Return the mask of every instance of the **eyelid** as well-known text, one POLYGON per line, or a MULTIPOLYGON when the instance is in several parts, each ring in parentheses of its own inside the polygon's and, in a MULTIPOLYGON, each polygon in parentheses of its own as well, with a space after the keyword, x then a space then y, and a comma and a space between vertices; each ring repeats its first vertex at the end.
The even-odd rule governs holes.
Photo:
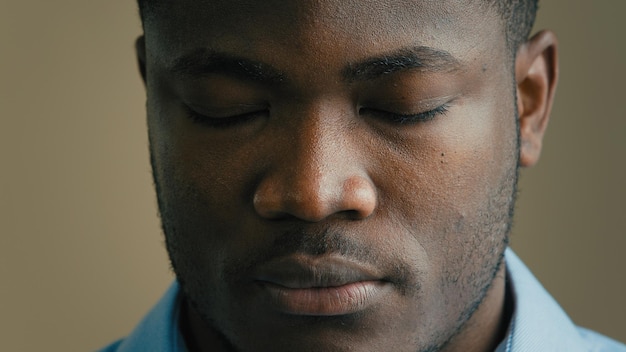
POLYGON ((215 119, 224 119, 234 117, 241 115, 251 114, 268 110, 269 108, 267 104, 235 104, 228 106, 213 108, 205 107, 191 103, 183 103, 186 108, 200 115, 215 119))
POLYGON ((412 111, 425 112, 436 108, 442 105, 451 103, 459 97, 459 95, 447 95, 443 96, 438 96, 430 98, 420 99, 416 101, 412 101, 409 99, 390 100, 381 102, 377 104, 373 104, 371 105, 384 110, 393 112, 398 106, 402 106, 404 111, 412 111))
POLYGON ((265 116, 269 114, 268 108, 256 110, 246 111, 238 114, 220 117, 210 116, 197 111, 188 105, 183 103, 183 108, 187 116, 192 122, 218 129, 223 128, 227 128, 244 123, 257 118, 265 116))
POLYGON ((446 103, 435 108, 417 114, 403 115, 399 114, 395 114, 394 122, 401 123, 401 124, 421 121, 425 122, 433 119, 439 115, 445 115, 448 111, 450 104, 446 103))
POLYGON ((435 118, 439 115, 445 115, 448 111, 450 104, 446 103, 444 104, 429 110, 422 112, 414 114, 399 114, 397 113, 374 109, 364 108, 365 111, 360 113, 369 113, 386 121, 391 123, 398 124, 411 124, 421 122, 427 122, 435 118))
POLYGON ((408 124, 420 122, 426 122, 435 118, 439 115, 445 115, 453 104, 457 96, 449 96, 445 97, 440 97, 433 99, 421 100, 415 105, 420 107, 420 112, 414 113, 408 113, 396 112, 399 110, 411 110, 406 108, 398 109, 397 105, 407 104, 403 102, 395 104, 391 103, 387 103, 372 107, 363 107, 359 109, 360 114, 365 114, 369 113, 389 122, 401 124, 408 124))

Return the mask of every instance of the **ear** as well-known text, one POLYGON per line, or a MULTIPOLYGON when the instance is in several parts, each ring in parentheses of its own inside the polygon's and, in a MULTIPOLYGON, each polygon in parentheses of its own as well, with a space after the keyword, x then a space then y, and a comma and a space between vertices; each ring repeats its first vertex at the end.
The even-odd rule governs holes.
POLYGON ((551 31, 543 31, 538 33, 520 47, 517 53, 515 64, 517 105, 519 115, 520 135, 520 166, 528 167, 533 165, 538 161, 542 146, 542 141, 551 110, 558 77, 557 46, 556 36, 551 31))
POLYGON ((146 81, 146 57, 145 36, 143 35, 138 37, 135 43, 135 50, 137 58, 139 68, 142 79, 145 85, 146 81))

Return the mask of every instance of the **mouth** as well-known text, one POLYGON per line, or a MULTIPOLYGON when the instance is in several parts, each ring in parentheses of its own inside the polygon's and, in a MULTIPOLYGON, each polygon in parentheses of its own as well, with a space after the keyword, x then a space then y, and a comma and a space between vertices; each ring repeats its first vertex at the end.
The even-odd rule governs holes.
POLYGON ((365 310, 379 302, 391 289, 391 284, 375 271, 364 265, 333 256, 315 257, 295 255, 273 261, 261 267, 254 277, 254 281, 261 289, 269 300, 271 306, 279 312, 291 315, 312 316, 333 316, 350 314, 365 310))

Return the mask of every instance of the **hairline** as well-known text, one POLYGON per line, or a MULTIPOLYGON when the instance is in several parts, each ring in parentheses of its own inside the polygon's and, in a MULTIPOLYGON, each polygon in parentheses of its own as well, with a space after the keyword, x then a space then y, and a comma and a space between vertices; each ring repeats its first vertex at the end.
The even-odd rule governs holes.
MULTIPOLYGON (((520 46, 527 41, 529 37, 534 24, 538 7, 538 0, 480 0, 485 5, 495 10, 501 20, 499 24, 504 30, 506 45, 509 53, 510 59, 514 59, 520 46)), ((150 21, 157 11, 159 4, 166 0, 137 0, 139 16, 145 31, 145 22, 150 21)))

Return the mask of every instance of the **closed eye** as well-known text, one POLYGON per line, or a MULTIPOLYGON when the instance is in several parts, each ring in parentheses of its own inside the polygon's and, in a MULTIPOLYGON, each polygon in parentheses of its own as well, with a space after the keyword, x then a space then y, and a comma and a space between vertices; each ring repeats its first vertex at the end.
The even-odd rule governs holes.
POLYGON ((246 123, 254 119, 262 117, 267 117, 269 114, 269 109, 264 109, 248 111, 241 113, 223 116, 210 116, 204 113, 200 113, 187 105, 184 105, 185 112, 188 118, 189 118, 195 123, 214 128, 227 128, 246 123))
POLYGON ((362 115, 369 115, 382 120, 395 124, 412 124, 430 121, 440 115, 445 115, 450 107, 449 103, 447 103, 430 110, 414 114, 401 114, 378 109, 372 108, 361 108, 358 112, 362 115))

